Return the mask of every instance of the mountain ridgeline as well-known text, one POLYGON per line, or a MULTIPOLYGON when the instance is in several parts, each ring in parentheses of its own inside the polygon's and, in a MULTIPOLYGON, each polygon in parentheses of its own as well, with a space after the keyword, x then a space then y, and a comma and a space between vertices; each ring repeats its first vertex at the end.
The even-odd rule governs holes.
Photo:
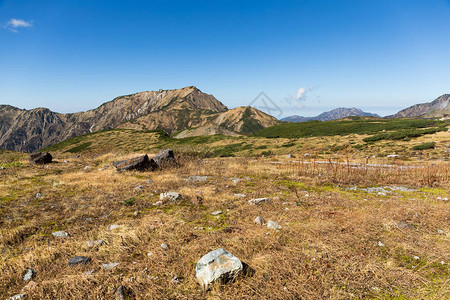
POLYGON ((305 117, 296 115, 287 117, 280 120, 282 121, 291 122, 304 122, 316 120, 319 121, 328 121, 340 119, 352 116, 376 117, 380 117, 379 115, 365 112, 360 109, 356 108, 346 108, 340 107, 342 108, 337 108, 327 112, 321 113, 320 115, 313 117, 305 117))
POLYGON ((417 104, 400 111, 396 114, 388 117, 389 118, 412 118, 416 117, 429 118, 444 117, 450 115, 450 94, 445 94, 428 103, 417 104))
POLYGON ((213 96, 202 92, 193 86, 180 89, 143 92, 118 97, 94 109, 83 112, 66 114, 53 112, 46 108, 37 108, 29 110, 21 109, 7 105, 0 105, 0 148, 4 149, 28 152, 33 152, 69 138, 101 130, 120 128, 127 128, 143 130, 163 129, 170 134, 181 134, 181 136, 189 136, 209 134, 219 134, 238 135, 245 134, 279 123, 276 119, 252 107, 229 109, 213 96))

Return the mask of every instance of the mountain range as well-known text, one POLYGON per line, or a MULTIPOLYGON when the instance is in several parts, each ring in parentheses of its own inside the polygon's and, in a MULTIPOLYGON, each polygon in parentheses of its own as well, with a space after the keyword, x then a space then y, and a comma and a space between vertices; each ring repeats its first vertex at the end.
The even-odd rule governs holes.
POLYGON ((46 108, 37 108, 29 110, 21 109, 8 105, 0 105, 0 148, 28 152, 33 152, 72 137, 101 130, 120 128, 129 128, 143 130, 161 129, 170 134, 184 136, 215 134, 242 135, 279 123, 277 119, 251 107, 240 107, 230 110, 213 96, 202 92, 195 87, 191 86, 179 89, 142 92, 118 97, 94 109, 83 112, 63 114, 54 112, 46 108))
POLYGON ((412 118, 416 117, 429 118, 434 118, 439 117, 439 118, 450 115, 450 94, 445 94, 428 103, 417 104, 409 107, 400 111, 396 114, 388 117, 389 118, 412 118))
POLYGON ((281 121, 292 122, 303 122, 315 120, 322 121, 329 121, 333 120, 340 119, 351 116, 379 117, 379 115, 365 112, 360 109, 356 108, 348 108, 340 107, 327 112, 322 113, 317 116, 313 117, 306 117, 295 115, 283 118, 281 121))

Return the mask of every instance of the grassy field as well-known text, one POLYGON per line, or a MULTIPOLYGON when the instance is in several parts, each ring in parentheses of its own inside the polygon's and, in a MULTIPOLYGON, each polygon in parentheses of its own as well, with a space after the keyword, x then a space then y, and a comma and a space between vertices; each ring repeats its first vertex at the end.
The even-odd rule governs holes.
POLYGON ((446 131, 425 135, 408 140, 382 140, 368 144, 363 141, 369 134, 299 138, 231 137, 218 136, 174 140, 158 131, 112 130, 78 137, 50 147, 55 162, 46 166, 29 165, 25 154, 0 150, 0 271, 0 296, 4 298, 23 292, 31 299, 113 299, 117 288, 122 285, 137 299, 341 299, 364 298, 389 299, 446 299, 450 292, 449 192, 449 135, 446 131), (226 285, 217 285, 209 292, 203 292, 195 279, 195 264, 206 252, 223 247, 249 265, 254 272, 226 285), (154 172, 116 172, 110 163, 145 153, 152 154, 166 147, 174 147, 180 166, 154 172), (178 203, 154 206, 161 192, 178 191, 184 199, 178 203), (283 227, 278 231, 252 223, 256 215, 278 223, 283 227), (68 267, 68 259, 77 255, 89 256, 93 260, 86 266, 68 267), (36 270, 33 286, 21 280, 27 268, 36 270), (260 206, 249 205, 248 199, 270 196, 271 201, 260 206), (101 263, 119 262, 118 267, 108 270, 100 268, 101 263), (54 238, 51 233, 60 230, 68 232, 68 238, 54 238), (209 176, 206 181, 186 181, 192 175, 209 176), (86 241, 103 239, 104 245, 88 246, 86 241), (386 156, 395 152, 401 156, 394 159, 386 156), (170 246, 166 251, 160 247, 163 242, 170 246), (223 213, 216 217, 210 213, 218 210, 223 213), (121 226, 113 230, 108 229, 112 224, 121 226), (234 194, 246 194, 242 199, 234 194), (174 275, 181 279, 173 283, 174 275))

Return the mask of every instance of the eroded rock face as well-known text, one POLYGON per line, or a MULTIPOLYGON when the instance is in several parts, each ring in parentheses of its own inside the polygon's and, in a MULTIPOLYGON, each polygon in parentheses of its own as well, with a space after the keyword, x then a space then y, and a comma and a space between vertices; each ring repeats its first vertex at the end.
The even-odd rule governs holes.
POLYGON ((28 156, 30 163, 39 164, 46 164, 51 163, 53 158, 51 154, 47 152, 36 152, 38 153, 33 153, 28 156))
POLYGON ((142 156, 136 157, 131 159, 115 162, 113 164, 114 168, 115 166, 118 171, 132 171, 130 170, 144 171, 150 169, 154 170, 157 166, 153 161, 149 159, 148 155, 144 155, 142 156))
POLYGON ((157 168, 163 168, 167 166, 174 165, 176 165, 176 162, 174 154, 172 149, 166 149, 159 152, 154 156, 151 159, 151 160, 157 168))
POLYGON ((224 283, 234 280, 239 275, 243 272, 243 264, 239 259, 227 251, 221 248, 210 252, 203 256, 198 262, 196 266, 196 278, 204 290, 208 290, 215 282, 224 283))

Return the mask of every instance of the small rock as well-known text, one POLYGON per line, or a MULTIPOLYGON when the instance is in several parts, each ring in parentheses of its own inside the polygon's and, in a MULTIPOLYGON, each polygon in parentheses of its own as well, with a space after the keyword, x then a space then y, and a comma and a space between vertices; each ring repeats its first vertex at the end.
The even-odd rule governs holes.
POLYGON ((86 242, 86 245, 89 247, 96 247, 100 246, 104 244, 104 241, 100 239, 98 240, 91 240, 86 242))
POLYGON ((168 250, 169 248, 169 246, 165 243, 163 243, 159 246, 164 250, 168 250))
POLYGON ((84 170, 88 170, 90 167, 89 166, 85 166, 84 169, 84 170))
POLYGON ((208 176, 201 176, 193 175, 195 176, 190 176, 185 179, 186 181, 197 182, 205 181, 210 177, 208 176))
POLYGON ((38 198, 38 199, 43 197, 44 196, 40 193, 36 193, 36 196, 34 197, 38 198))
POLYGON ((29 267, 23 277, 23 281, 27 281, 33 279, 36 273, 35 270, 34 270, 30 268, 29 267))
POLYGON ((3 165, 2 167, 1 165, 0 170, 2 170, 6 169, 3 165))
POLYGON ((97 271, 96 269, 93 269, 89 270, 83 273, 84 276, 89 276, 93 274, 97 271))
POLYGON ((158 201, 152 204, 155 206, 162 206, 164 204, 163 201, 158 201))
POLYGON ((179 193, 173 192, 168 192, 164 193, 161 193, 160 196, 160 200, 163 201, 170 201, 175 202, 179 200, 181 200, 181 195, 179 193))
POLYGON ((414 230, 415 228, 414 226, 404 221, 400 221, 398 224, 398 228, 399 227, 403 229, 407 229, 414 230))
POLYGON ((27 295, 23 294, 19 294, 12 296, 6 299, 11 300, 16 300, 25 299, 25 296, 27 295))
POLYGON ((253 205, 257 205, 270 201, 270 198, 255 198, 257 199, 252 199, 248 201, 249 203, 249 204, 253 205))
POLYGON ((439 234, 443 234, 444 233, 443 230, 438 229, 437 232, 439 234))
POLYGON ((121 263, 115 262, 114 263, 110 263, 102 264, 101 267, 102 268, 105 270, 109 270, 114 268, 118 266, 121 263))
POLYGON ((218 210, 219 211, 215 211, 211 213, 211 215, 216 216, 220 215, 221 213, 222 215, 222 211, 218 210))
POLYGON ((134 217, 137 217, 139 215, 139 211, 135 211, 133 214, 134 217))
POLYGON ((108 226, 108 230, 111 231, 120 227, 120 225, 113 224, 108 226))
POLYGON ((144 186, 140 185, 136 187, 135 187, 133 191, 136 192, 142 192, 143 191, 143 187, 144 186))
POLYGON ((147 255, 149 257, 153 255, 153 253, 152 252, 148 252, 147 255))
POLYGON ((54 232, 51 234, 55 237, 60 238, 64 238, 69 236, 69 234, 67 232, 63 231, 57 231, 55 232, 54 232))
POLYGON ((86 264, 90 263, 91 259, 92 258, 81 256, 75 256, 77 257, 70 258, 68 262, 69 267, 70 266, 73 266, 79 264, 86 264))
POLYGON ((415 256, 413 256, 414 260, 419 260, 420 258, 421 257, 415 256))
POLYGON ((380 241, 378 241, 378 245, 379 247, 383 247, 386 245, 384 244, 380 241))
POLYGON ((264 217, 258 216, 254 219, 254 222, 255 224, 263 226, 262 225, 264 224, 265 220, 262 218, 264 217))
POLYGON ((238 194, 234 194, 235 197, 241 198, 245 198, 247 196, 245 194, 239 193, 238 194))
POLYGON ((269 220, 267 224, 267 227, 272 229, 276 229, 278 230, 282 228, 281 225, 280 225, 277 223, 271 220, 269 220))
POLYGON ((183 282, 184 278, 181 276, 176 275, 172 278, 171 282, 174 284, 178 284, 183 282))
POLYGON ((203 256, 198 262, 196 266, 196 276, 197 280, 204 290, 209 290, 212 284, 216 282, 225 283, 229 281, 234 280, 238 275, 242 273, 243 269, 243 265, 241 261, 236 257, 227 251, 221 248, 210 252, 203 256))
POLYGON ((146 180, 145 182, 148 184, 152 183, 154 181, 150 180, 146 180))
POLYGON ((154 156, 151 159, 152 164, 156 165, 156 168, 163 168, 172 165, 176 165, 177 163, 172 149, 166 149, 159 152, 154 156))

